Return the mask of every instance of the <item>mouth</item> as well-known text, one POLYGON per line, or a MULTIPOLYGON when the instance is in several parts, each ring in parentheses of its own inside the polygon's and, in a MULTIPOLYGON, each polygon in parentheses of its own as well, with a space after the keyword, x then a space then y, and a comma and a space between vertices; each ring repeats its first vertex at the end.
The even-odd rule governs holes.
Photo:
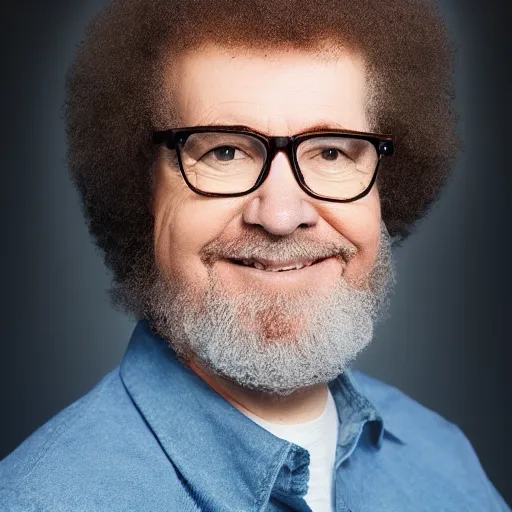
POLYGON ((292 272, 297 272, 316 265, 321 263, 329 258, 322 258, 324 259, 319 259, 312 262, 308 261, 288 266, 284 266, 281 268, 271 268, 273 267, 266 268, 262 263, 255 261, 233 259, 229 259, 230 262, 236 265, 260 271, 261 272, 273 273, 292 272))
POLYGON ((235 259, 222 259, 217 261, 221 279, 242 290, 246 291, 248 285, 263 289, 270 289, 281 290, 293 288, 302 288, 314 289, 318 291, 330 289, 336 284, 345 271, 345 262, 340 258, 334 256, 312 261, 306 266, 295 265, 291 268, 282 267, 278 269, 278 265, 273 265, 275 270, 256 267, 251 261, 247 265, 243 260, 235 259))

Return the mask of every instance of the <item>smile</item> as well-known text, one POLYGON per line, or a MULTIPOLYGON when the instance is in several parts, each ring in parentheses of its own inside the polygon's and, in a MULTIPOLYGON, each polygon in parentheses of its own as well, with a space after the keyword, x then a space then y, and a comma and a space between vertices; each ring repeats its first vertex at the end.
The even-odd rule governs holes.
POLYGON ((285 267, 278 269, 261 269, 262 265, 257 262, 252 262, 244 264, 242 260, 234 260, 228 259, 219 261, 221 264, 219 268, 229 274, 229 278, 246 286, 248 281, 252 279, 256 283, 268 286, 283 286, 292 285, 303 286, 306 284, 309 286, 329 286, 341 276, 344 270, 344 264, 338 257, 328 257, 304 266, 297 264, 290 268, 285 267))
POLYGON ((243 266, 251 267, 261 271, 270 272, 280 272, 301 270, 302 269, 322 262, 325 258, 310 262, 312 261, 306 261, 302 263, 297 263, 292 265, 279 267, 275 265, 270 265, 266 266, 259 261, 247 260, 230 260, 235 264, 243 266))

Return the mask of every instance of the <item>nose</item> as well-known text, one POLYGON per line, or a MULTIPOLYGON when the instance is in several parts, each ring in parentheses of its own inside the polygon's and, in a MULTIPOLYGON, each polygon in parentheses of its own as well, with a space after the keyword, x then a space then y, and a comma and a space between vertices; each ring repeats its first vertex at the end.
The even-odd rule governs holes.
POLYGON ((284 152, 278 152, 273 160, 267 177, 263 184, 250 195, 250 199, 243 213, 243 220, 249 224, 259 225, 271 234, 278 235, 289 235, 299 227, 309 227, 317 224, 319 214, 312 203, 313 199, 301 189, 293 173, 290 161, 284 152))

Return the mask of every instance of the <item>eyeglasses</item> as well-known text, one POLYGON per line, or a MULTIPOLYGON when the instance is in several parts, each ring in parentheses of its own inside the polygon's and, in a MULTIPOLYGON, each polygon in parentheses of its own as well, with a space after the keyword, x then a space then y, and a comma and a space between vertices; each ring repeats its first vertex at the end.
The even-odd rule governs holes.
POLYGON ((393 136, 370 133, 335 130, 309 132, 287 137, 270 137, 243 126, 199 126, 154 132, 152 141, 156 144, 165 144, 168 149, 176 150, 180 171, 187 185, 197 194, 213 197, 232 197, 246 195, 257 189, 268 176, 271 164, 276 154, 282 150, 287 155, 299 186, 311 197, 334 202, 347 202, 354 201, 366 195, 375 182, 381 157, 394 154, 393 136))

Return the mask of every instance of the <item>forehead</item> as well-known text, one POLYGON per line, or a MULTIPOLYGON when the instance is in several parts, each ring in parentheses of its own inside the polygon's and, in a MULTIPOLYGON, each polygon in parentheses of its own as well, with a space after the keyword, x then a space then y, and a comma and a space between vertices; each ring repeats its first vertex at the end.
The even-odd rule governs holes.
POLYGON ((243 124, 269 134, 287 135, 306 130, 312 125, 321 124, 362 131, 368 130, 366 115, 367 88, 364 63, 361 57, 347 51, 335 57, 330 54, 309 53, 291 49, 283 50, 235 50, 211 46, 205 49, 187 52, 174 62, 167 78, 170 93, 172 88, 173 98, 181 126, 190 126, 214 124, 243 124))

